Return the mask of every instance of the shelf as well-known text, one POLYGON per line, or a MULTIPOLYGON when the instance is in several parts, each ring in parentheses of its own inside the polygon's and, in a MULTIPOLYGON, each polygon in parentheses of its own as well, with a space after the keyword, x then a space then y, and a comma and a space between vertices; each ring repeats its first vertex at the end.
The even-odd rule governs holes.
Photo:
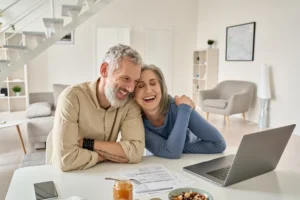
POLYGON ((2 82, 8 83, 6 82, 10 83, 14 83, 25 82, 24 80, 11 80, 7 81, 8 80, 2 82))
POLYGON ((207 80, 205 78, 199 79, 201 78, 194 78, 194 80, 200 80, 198 81, 202 80, 201 81, 207 80))
POLYGON ((0 96, 0 99, 8 99, 8 97, 6 96, 0 96))
POLYGON ((27 98, 25 97, 27 96, 11 96, 8 98, 13 99, 27 98))
POLYGON ((193 50, 192 59, 192 75, 191 73, 192 79, 192 89, 191 87, 192 93, 192 99, 194 102, 195 106, 200 106, 201 104, 201 99, 200 95, 203 90, 208 90, 213 88, 217 85, 218 81, 218 72, 219 54, 219 50, 217 49, 210 49, 204 48, 206 49, 198 49, 194 51, 193 50))
POLYGON ((194 64, 194 66, 203 67, 205 67, 205 64, 194 64))
POLYGON ((208 50, 206 49, 199 49, 195 50, 195 52, 206 52, 208 50))

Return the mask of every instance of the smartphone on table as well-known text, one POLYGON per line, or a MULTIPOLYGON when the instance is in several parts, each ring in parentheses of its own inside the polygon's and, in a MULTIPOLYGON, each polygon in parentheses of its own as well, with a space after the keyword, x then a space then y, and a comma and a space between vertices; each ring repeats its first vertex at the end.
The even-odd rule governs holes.
POLYGON ((34 187, 35 192, 36 200, 52 199, 56 199, 58 196, 55 186, 53 181, 49 181, 47 182, 36 183, 35 182, 34 187))

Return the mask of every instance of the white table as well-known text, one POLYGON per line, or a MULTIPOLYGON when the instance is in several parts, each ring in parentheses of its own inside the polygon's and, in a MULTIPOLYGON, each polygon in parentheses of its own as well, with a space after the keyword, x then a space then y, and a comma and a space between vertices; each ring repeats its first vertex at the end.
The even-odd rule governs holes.
POLYGON ((4 128, 13 127, 11 126, 16 126, 18 133, 22 148, 25 154, 26 154, 26 150, 24 144, 21 132, 19 126, 21 124, 25 122, 25 120, 7 120, 9 121, 5 121, 7 122, 3 124, 0 124, 0 129, 4 128))
MULTIPOLYGON (((199 155, 185 154, 181 159, 175 160, 165 159, 152 156, 144 157, 141 163, 134 165, 127 164, 107 163, 100 164, 88 170, 80 171, 63 172, 50 165, 22 168, 15 171, 5 200, 35 200, 33 184, 37 182, 54 181, 59 195, 59 199, 65 199, 71 196, 79 196, 91 200, 112 200, 113 181, 105 181, 104 177, 119 177, 119 168, 139 166, 152 163, 157 163, 162 164, 171 170, 180 173, 196 181, 192 187, 200 188, 209 192, 213 195, 215 200, 300 200, 300 173, 295 171, 281 168, 280 164, 276 170, 260 176, 223 188, 197 177, 182 170, 183 166, 194 164, 198 162, 204 161, 222 156, 223 154, 206 155, 199 155)), ((148 200, 154 197, 159 197, 163 199, 167 199, 167 192, 161 194, 152 196, 147 195, 134 197, 137 200, 148 200)), ((223 153, 228 154, 235 152, 237 148, 232 148, 223 153)))

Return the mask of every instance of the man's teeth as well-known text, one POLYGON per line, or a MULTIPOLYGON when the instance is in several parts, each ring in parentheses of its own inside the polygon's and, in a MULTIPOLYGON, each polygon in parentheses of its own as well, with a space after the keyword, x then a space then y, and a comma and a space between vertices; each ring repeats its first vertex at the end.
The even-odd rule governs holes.
POLYGON ((123 95, 127 95, 127 92, 120 90, 120 93, 123 95))
POLYGON ((150 97, 145 97, 144 100, 148 100, 156 98, 154 97, 156 96, 152 96, 150 97))

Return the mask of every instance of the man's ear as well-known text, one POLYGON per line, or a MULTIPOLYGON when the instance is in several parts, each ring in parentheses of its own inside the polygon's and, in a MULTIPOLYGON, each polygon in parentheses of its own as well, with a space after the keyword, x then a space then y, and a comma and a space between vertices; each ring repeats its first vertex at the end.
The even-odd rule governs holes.
POLYGON ((100 73, 101 77, 106 78, 108 77, 108 72, 109 68, 108 63, 104 62, 103 62, 100 67, 100 73))

